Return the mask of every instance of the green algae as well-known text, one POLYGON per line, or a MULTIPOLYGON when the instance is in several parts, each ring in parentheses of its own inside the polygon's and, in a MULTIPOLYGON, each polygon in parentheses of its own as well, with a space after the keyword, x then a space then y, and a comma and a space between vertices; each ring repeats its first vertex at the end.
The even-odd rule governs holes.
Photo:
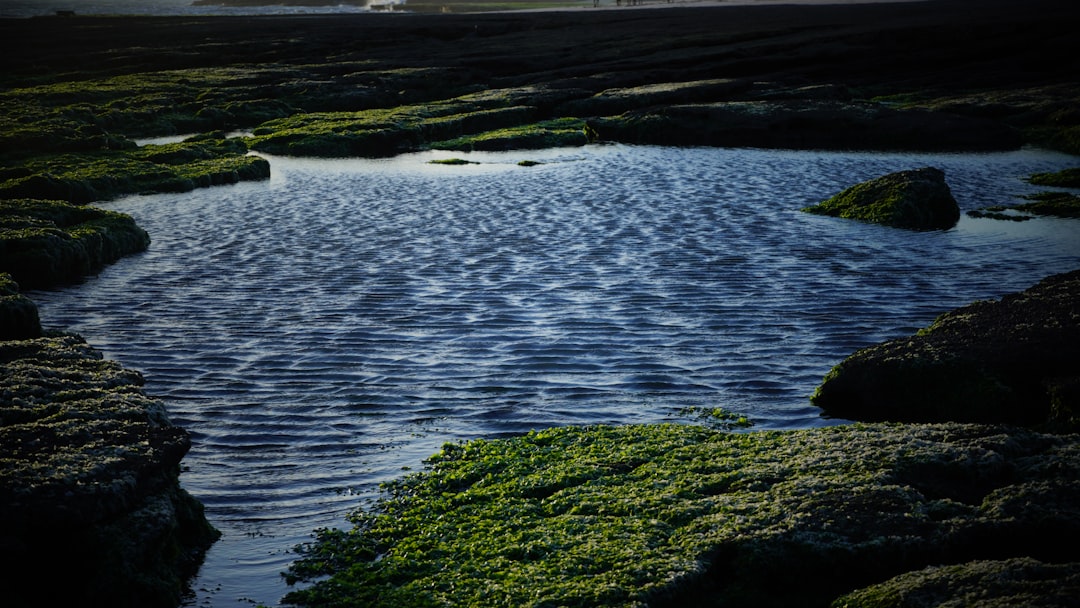
POLYGON ((0 175, 0 198, 28 198, 57 199, 79 204, 112 199, 122 195, 151 192, 182 192, 201 187, 269 178, 269 163, 264 159, 247 154, 247 147, 239 140, 210 140, 197 138, 185 142, 163 145, 148 145, 126 150, 116 150, 36 156, 17 163, 0 175))
POLYGON ((1043 186, 1071 188, 1080 188, 1080 168, 1070 168, 1057 172, 1037 173, 1030 176, 1025 180, 1032 184, 1043 186))
POLYGON ((576 118, 561 118, 488 131, 455 139, 431 143, 430 147, 434 149, 469 151, 501 151, 523 149, 537 149, 570 146, 582 146, 593 142, 596 137, 590 126, 584 120, 576 118))
POLYGON ((56 201, 28 199, 0 200, 0 272, 7 272, 24 288, 46 287, 77 280, 126 255, 145 250, 150 240, 146 232, 137 226, 131 217, 120 213, 56 201))
POLYGON ((843 218, 909 229, 949 229, 959 220, 959 209, 944 180, 944 175, 940 170, 928 167, 918 170, 897 172, 852 186, 816 205, 804 208, 804 212, 843 218))
POLYGON ((1073 438, 1043 436, 1020 430, 970 425, 856 425, 786 432, 733 433, 682 424, 556 428, 507 439, 448 444, 429 460, 429 469, 387 485, 375 509, 354 513, 352 530, 321 530, 287 574, 289 582, 316 581, 309 587, 289 593, 284 602, 302 606, 513 606, 824 605, 846 591, 953 556, 968 559, 1005 528, 1017 533, 1008 550, 1019 555, 1068 549, 1066 538, 1077 538, 1076 507, 1065 504, 1056 516, 1049 507, 1031 516, 1046 527, 1029 529, 1024 513, 995 506, 1028 499, 1041 479, 1061 479, 1074 494, 1080 469, 1073 438))

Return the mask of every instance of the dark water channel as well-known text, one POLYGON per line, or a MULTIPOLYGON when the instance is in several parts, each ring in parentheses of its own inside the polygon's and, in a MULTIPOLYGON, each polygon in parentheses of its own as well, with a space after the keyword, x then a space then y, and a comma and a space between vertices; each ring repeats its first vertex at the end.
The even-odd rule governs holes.
POLYGON ((288 550, 319 526, 341 526, 345 512, 372 498, 378 483, 415 469, 446 440, 502 436, 554 425, 695 420, 685 409, 718 406, 750 417, 758 428, 801 428, 826 424, 807 399, 828 369, 858 347, 911 333, 953 307, 1025 288, 1047 275, 1080 267, 1080 221, 1042 219, 1019 223, 964 217, 954 230, 918 233, 802 214, 799 210, 854 183, 892 171, 931 165, 942 168, 963 210, 1016 201, 1015 195, 1036 191, 1022 176, 1076 165, 1072 158, 1039 150, 980 155, 870 154, 607 146, 568 150, 467 156, 481 165, 429 165, 432 153, 387 160, 305 160, 274 158, 272 180, 173 195, 137 196, 104 205, 133 215, 154 238, 150 251, 121 261, 79 287, 34 294, 46 326, 79 332, 112 358, 145 374, 148 392, 166 400, 173 420, 194 434, 182 484, 202 501, 224 537, 208 554, 191 606, 275 605, 287 589, 278 576, 293 557, 288 550), (516 166, 523 159, 543 161, 536 167, 516 166))

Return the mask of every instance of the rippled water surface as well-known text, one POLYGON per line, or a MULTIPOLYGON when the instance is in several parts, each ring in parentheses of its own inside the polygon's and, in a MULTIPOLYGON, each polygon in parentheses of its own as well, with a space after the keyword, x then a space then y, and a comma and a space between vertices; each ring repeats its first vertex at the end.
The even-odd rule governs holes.
POLYGON ((146 374, 148 392, 165 399, 174 421, 192 432, 195 446, 185 460, 184 486, 204 502, 224 537, 207 556, 192 606, 274 605, 287 590, 278 576, 293 557, 288 550, 319 526, 341 526, 345 513, 371 497, 378 483, 415 469, 445 441, 512 434, 553 425, 694 420, 685 409, 717 406, 749 416, 759 428, 793 428, 829 424, 808 403, 809 395, 829 368, 858 347, 911 333, 950 308, 1028 287, 1047 275, 1080 267, 1080 222, 1043 219, 1022 223, 966 218, 950 231, 912 232, 805 214, 798 211, 858 181, 893 171, 931 165, 942 168, 963 210, 1015 201, 1015 195, 1036 191, 1020 179, 1027 174, 1071 166, 1069 157, 1038 151, 980 155, 898 155, 598 146, 581 149, 467 156, 479 165, 430 165, 431 153, 386 160, 304 160, 272 158, 273 179, 182 194, 132 197, 106 206, 132 214, 154 239, 149 252, 120 261, 83 285, 34 295, 46 325, 79 332, 108 356, 146 374), (543 161, 536 167, 517 166, 522 159, 543 161))

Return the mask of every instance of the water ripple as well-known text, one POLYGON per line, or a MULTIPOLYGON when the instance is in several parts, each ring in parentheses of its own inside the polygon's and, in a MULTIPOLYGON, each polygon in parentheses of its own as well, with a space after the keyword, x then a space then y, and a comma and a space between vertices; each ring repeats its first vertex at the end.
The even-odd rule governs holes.
POLYGON ((131 197, 108 206, 134 215, 154 238, 149 252, 123 260, 80 287, 34 294, 46 325, 80 332, 109 356, 145 373, 148 391, 165 399, 174 420, 194 434, 182 481, 226 535, 208 555, 192 604, 233 605, 245 597, 272 606, 286 590, 277 575, 292 557, 286 550, 318 526, 344 526, 343 514, 374 494, 377 485, 415 467, 447 440, 508 435, 552 425, 680 420, 685 407, 719 406, 748 415, 761 428, 794 428, 826 424, 806 398, 830 367, 858 347, 908 334, 951 307, 1025 288, 1048 274, 1078 267, 1080 244, 1075 222, 1045 219, 1019 224, 965 218, 951 231, 916 233, 803 214, 799 210, 855 182, 891 171, 934 165, 942 168, 964 210, 1004 201, 1031 189, 1020 176, 1069 166, 1069 157, 1037 151, 981 155, 893 155, 605 146, 529 153, 541 166, 517 167, 522 155, 474 154, 480 165, 427 165, 430 153, 380 161, 272 159, 274 177, 267 183, 247 183, 178 195, 131 197))

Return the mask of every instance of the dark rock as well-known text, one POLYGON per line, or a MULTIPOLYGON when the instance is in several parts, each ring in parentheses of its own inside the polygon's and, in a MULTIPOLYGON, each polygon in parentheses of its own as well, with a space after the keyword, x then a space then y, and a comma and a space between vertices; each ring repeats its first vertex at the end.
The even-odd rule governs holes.
POLYGON ((39 337, 42 333, 36 304, 28 298, 19 293, 18 284, 13 281, 8 273, 0 273, 0 340, 22 339, 39 337))
POLYGON ((1020 606, 1027 608, 1052 608, 1076 605, 1076 599, 1080 597, 1080 563, 1051 564, 1028 558, 1018 558, 1009 560, 981 561, 952 565, 929 567, 920 571, 908 573, 879 584, 849 594, 833 602, 833 608, 935 608, 945 606, 977 606, 981 608, 1010 608, 1020 606))
POLYGON ((984 119, 930 111, 899 110, 872 103, 813 98, 828 89, 792 90, 788 94, 810 96, 803 99, 784 99, 777 90, 748 96, 744 99, 711 103, 675 104, 662 107, 638 108, 617 117, 607 117, 597 120, 597 129, 605 139, 639 144, 818 149, 911 150, 1005 150, 1018 148, 1023 140, 1011 129, 984 119))
POLYGON ((849 357, 829 372, 811 400, 829 416, 866 421, 932 422, 936 421, 1005 422, 1055 430, 1080 429, 1080 398, 1077 387, 1080 370, 1080 270, 1045 279, 1028 290, 993 301, 980 301, 942 315, 928 328, 911 337, 864 348, 849 357))
POLYGON ((69 605, 131 607, 173 607, 179 603, 187 577, 193 574, 218 534, 205 519, 202 505, 178 486, 179 464, 191 444, 187 432, 170 424, 162 404, 141 392, 142 376, 107 360, 75 336, 0 342, 0 522, 0 551, 11 558, 0 572, 5 606, 69 605), (42 576, 60 577, 41 584, 42 576))
POLYGON ((896 227, 921 230, 934 229, 948 229, 955 225, 960 216, 959 208, 947 185, 942 170, 930 167, 892 173, 848 188, 827 200, 803 210, 810 213, 852 219, 896 227))

